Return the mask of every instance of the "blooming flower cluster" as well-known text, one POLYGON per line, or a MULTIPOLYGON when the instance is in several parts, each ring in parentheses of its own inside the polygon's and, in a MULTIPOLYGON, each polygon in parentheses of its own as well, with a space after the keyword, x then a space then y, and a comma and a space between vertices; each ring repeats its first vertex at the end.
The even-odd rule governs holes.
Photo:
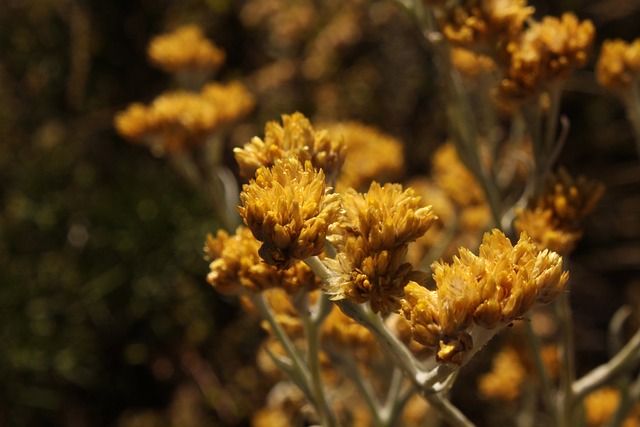
POLYGON ((433 348, 438 361, 457 364, 463 364, 474 347, 474 335, 482 336, 481 330, 492 330, 523 317, 535 303, 550 303, 562 292, 569 275, 562 271, 562 258, 557 254, 547 250, 540 252, 534 242, 527 235, 522 235, 516 245, 512 245, 508 238, 498 230, 486 234, 477 256, 467 249, 461 248, 458 255, 451 264, 436 262, 432 267, 436 290, 430 290, 416 282, 409 283, 405 289, 406 296, 402 307, 404 316, 410 321, 414 339, 425 346, 433 348))
POLYGON ((415 240, 426 232, 436 218, 430 206, 424 206, 411 189, 403 190, 399 184, 386 184, 382 186, 374 182, 367 193, 363 194, 347 190, 342 196, 344 213, 338 222, 332 225, 328 238, 338 252, 336 258, 326 260, 327 266, 336 274, 325 289, 335 300, 346 298, 360 303, 369 301, 374 312, 385 312, 396 311, 399 307, 404 287, 410 279, 413 271, 411 264, 404 262, 409 243, 415 240))

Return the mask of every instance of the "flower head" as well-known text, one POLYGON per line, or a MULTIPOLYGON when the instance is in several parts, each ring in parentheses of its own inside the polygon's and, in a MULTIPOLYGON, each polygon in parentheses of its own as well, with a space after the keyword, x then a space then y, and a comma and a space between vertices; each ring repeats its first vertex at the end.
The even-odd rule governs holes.
POLYGON ((336 275, 326 290, 335 299, 348 298, 356 302, 361 303, 369 301, 374 311, 388 312, 397 310, 400 306, 399 299, 403 293, 403 288, 413 275, 411 264, 404 262, 409 243, 422 236, 436 219, 430 206, 423 206, 419 197, 415 196, 412 189, 403 190, 399 184, 386 184, 382 186, 374 182, 367 193, 361 194, 351 190, 342 195, 344 213, 338 222, 332 225, 329 240, 338 250, 338 254, 334 260, 325 260, 326 264, 336 275))
POLYGON ((493 330, 522 317, 536 303, 549 303, 563 291, 568 275, 562 271, 562 258, 549 250, 539 251, 535 243, 523 233, 515 246, 499 229, 485 234, 477 256, 462 247, 452 263, 435 262, 432 267, 436 290, 429 290, 414 282, 409 282, 405 289, 405 298, 403 302, 403 314, 412 324, 413 338, 422 344, 436 349, 438 361, 460 364, 466 360, 467 353, 478 344, 473 342, 474 329, 493 330))
POLYGON ((331 138, 326 131, 316 131, 306 117, 300 113, 282 116, 283 126, 275 122, 269 122, 265 127, 265 139, 255 137, 242 148, 237 148, 233 151, 240 168, 240 174, 246 178, 252 178, 259 167, 269 167, 275 164, 276 160, 287 157, 296 157, 303 163, 310 161, 314 168, 322 169, 329 179, 333 179, 339 171, 345 159, 344 150, 344 141, 340 138, 331 138))
POLYGON ((241 216, 257 240, 262 242, 259 252, 264 261, 281 269, 290 267, 296 259, 303 260, 308 257, 321 254, 325 246, 325 239, 328 227, 338 216, 339 198, 338 194, 329 194, 330 188, 326 186, 323 170, 315 170, 309 160, 303 164, 295 157, 276 160, 272 168, 262 167, 256 172, 256 177, 243 187, 240 197, 242 205, 237 208, 241 216))

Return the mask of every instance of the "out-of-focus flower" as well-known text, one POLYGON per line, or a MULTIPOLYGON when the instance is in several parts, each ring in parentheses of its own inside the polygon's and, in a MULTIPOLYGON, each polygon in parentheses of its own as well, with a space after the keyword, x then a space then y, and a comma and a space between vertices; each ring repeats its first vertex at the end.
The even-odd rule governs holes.
POLYGON ((148 144, 155 155, 161 155, 189 149, 204 143, 212 134, 224 126, 243 117, 250 112, 254 105, 254 97, 238 82, 227 84, 213 84, 204 88, 201 94, 183 91, 171 92, 159 96, 148 106, 136 102, 126 110, 118 113, 114 120, 116 130, 124 137, 134 142, 148 144))
POLYGON ((399 298, 403 295, 403 288, 410 279, 412 272, 411 264, 404 262, 408 244, 424 234, 436 219, 430 206, 423 206, 419 197, 415 196, 412 189, 403 190, 399 184, 386 184, 382 186, 374 181, 366 194, 360 194, 354 190, 346 191, 342 196, 344 213, 336 223, 331 226, 331 233, 328 238, 337 249, 338 254, 335 259, 325 261, 327 266, 336 274, 325 290, 336 300, 347 298, 359 303, 370 302, 372 309, 376 312, 388 312, 397 310, 400 306, 399 298))
POLYGON ((541 246, 562 254, 571 252, 582 235, 580 223, 586 216, 594 210, 604 193, 604 186, 599 182, 589 180, 582 176, 574 179, 563 168, 549 178, 543 190, 531 199, 527 208, 516 211, 515 229, 519 231, 525 231, 541 246))
POLYGON ((255 99, 252 93, 248 91, 244 84, 238 81, 234 81, 227 83, 210 83, 204 86, 201 91, 201 96, 216 106, 218 114, 217 119, 217 126, 223 126, 233 122, 248 115, 254 109, 255 103, 255 99))
POLYGON ((338 216, 340 203, 338 194, 330 194, 330 188, 326 185, 324 173, 320 170, 315 170, 310 161, 306 161, 303 165, 298 158, 290 157, 276 160, 272 168, 262 167, 256 172, 256 177, 243 187, 240 197, 242 205, 238 207, 238 211, 256 239, 262 242, 259 252, 264 261, 281 269, 289 268, 296 261, 320 254, 324 251, 326 234, 329 226, 338 216))
POLYGON ((583 67, 586 63, 595 37, 595 29, 590 20, 579 21, 573 13, 565 13, 559 18, 548 16, 543 18, 542 22, 533 22, 520 38, 512 41, 506 47, 509 59, 509 65, 506 73, 500 84, 499 89, 500 96, 508 98, 524 98, 540 92, 549 83, 567 78, 572 70, 583 67))
POLYGON ((207 281, 222 294, 236 294, 242 289, 255 293, 276 287, 281 288, 289 293, 293 293, 301 289, 313 290, 319 286, 319 280, 303 262, 295 262, 288 270, 279 270, 262 262, 258 253, 260 246, 248 228, 241 226, 236 229, 235 235, 231 236, 224 230, 219 230, 216 236, 208 235, 205 244, 205 254, 207 259, 211 261, 207 281))
POLYGON ((628 43, 620 39, 610 40, 605 40, 602 45, 599 57, 596 66, 596 76, 599 83, 604 87, 611 90, 622 91, 627 90, 637 83, 640 76, 640 38, 628 43))
POLYGON ((399 140, 372 127, 356 122, 343 122, 324 126, 327 130, 331 138, 337 140, 344 139, 346 157, 336 185, 338 191, 351 187, 357 190, 366 189, 372 181, 385 182, 401 177, 404 168, 403 145, 399 140))
POLYGON ((590 427, 602 426, 609 420, 614 413, 620 401, 620 392, 612 387, 604 387, 594 391, 585 397, 584 401, 585 413, 587 422, 590 427))
POLYGON ((325 347, 329 348, 333 351, 347 353, 356 360, 361 362, 370 361, 381 354, 377 342, 368 329, 347 316, 340 309, 333 309, 324 322, 322 328, 322 338, 325 343, 325 347))
POLYGON ((453 8, 440 23, 444 35, 451 43, 482 52, 488 46, 504 46, 511 40, 518 37, 522 31, 525 23, 533 14, 534 8, 527 5, 526 0, 472 0, 467 2, 462 6, 453 8))
POLYGON ((260 166, 269 167, 275 164, 276 160, 287 157, 296 157, 303 163, 310 161, 314 168, 322 169, 326 177, 333 179, 338 173, 345 159, 344 141, 340 138, 331 138, 325 130, 316 131, 306 117, 300 113, 295 114, 282 116, 282 126, 276 122, 270 122, 265 125, 265 140, 255 137, 242 148, 235 148, 234 153, 240 168, 240 174, 246 178, 252 178, 260 166))
POLYGON ((514 247, 503 233, 496 229, 485 235, 477 256, 467 249, 461 248, 458 255, 451 264, 436 262, 432 265, 433 275, 437 288, 432 291, 415 282, 410 282, 405 288, 405 299, 403 303, 403 314, 411 322, 414 339, 426 346, 437 349, 437 361, 459 364, 464 363, 468 352, 474 348, 473 335, 479 329, 492 330, 522 317, 536 303, 549 303, 562 292, 569 275, 562 271, 562 259, 558 254, 545 250, 540 252, 536 244, 524 233, 514 247))
POLYGON ((434 179, 438 186, 443 189, 456 204, 460 206, 466 206, 485 203, 484 193, 473 175, 464 165, 457 154, 455 146, 451 143, 446 143, 437 149, 433 156, 433 173, 434 179))
POLYGON ((148 55, 152 63, 162 70, 172 73, 192 73, 199 76, 207 77, 214 73, 225 61, 225 52, 206 39, 200 28, 195 25, 185 25, 169 33, 158 36, 151 40, 148 47, 148 55))
POLYGON ((464 76, 472 81, 482 75, 495 71, 496 65, 494 61, 488 56, 477 53, 469 49, 458 47, 452 47, 450 54, 450 59, 453 66, 464 76))
POLYGON ((511 347, 504 347, 493 358, 491 371, 481 376, 479 379, 478 385, 480 396, 486 399, 492 399, 510 402, 516 401, 520 396, 522 383, 527 379, 527 372, 525 367, 522 362, 517 350, 511 347))

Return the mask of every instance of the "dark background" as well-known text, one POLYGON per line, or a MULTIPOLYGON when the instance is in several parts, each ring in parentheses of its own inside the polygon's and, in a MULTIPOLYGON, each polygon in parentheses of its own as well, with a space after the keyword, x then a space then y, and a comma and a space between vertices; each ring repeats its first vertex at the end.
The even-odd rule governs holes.
MULTIPOLYGON (((218 227, 205 198, 182 181, 164 160, 153 158, 146 149, 125 143, 112 129, 112 116, 133 101, 147 102, 173 85, 170 77, 149 66, 144 50, 150 38, 182 23, 199 23, 211 39, 226 50, 228 58, 219 79, 244 78, 258 96, 257 110, 228 136, 229 149, 262 132, 264 122, 297 110, 317 119, 357 119, 401 138, 407 145, 407 176, 428 172, 430 154, 444 139, 446 127, 432 64, 412 21, 390 1, 349 2, 305 0, 316 13, 308 26, 285 28, 286 19, 265 19, 251 24, 242 14, 249 1, 225 0, 142 1, 4 0, 0 6, 0 426, 156 426, 247 425, 250 414, 261 404, 265 386, 253 366, 254 352, 261 335, 256 321, 239 312, 235 301, 221 299, 204 280, 208 268, 201 250, 205 235, 218 227), (323 53, 320 39, 344 3, 352 3, 357 30, 323 53), (267 64, 294 64, 297 71, 276 87, 261 87, 259 76, 267 64), (303 59, 316 54, 324 68, 319 72, 305 72, 303 59)), ((604 181, 608 189, 603 202, 586 224, 585 236, 571 261, 573 302, 577 326, 578 368, 581 373, 606 360, 606 323, 621 304, 640 305, 640 171, 632 135, 620 102, 596 87, 592 62, 570 80, 561 110, 571 119, 571 131, 561 161, 571 171, 604 181)), ((604 38, 620 37, 630 41, 640 36, 640 4, 633 0, 537 1, 538 16, 572 10, 580 17, 594 20, 599 45, 604 38)), ((475 397, 459 402, 478 424, 485 422, 475 397)))

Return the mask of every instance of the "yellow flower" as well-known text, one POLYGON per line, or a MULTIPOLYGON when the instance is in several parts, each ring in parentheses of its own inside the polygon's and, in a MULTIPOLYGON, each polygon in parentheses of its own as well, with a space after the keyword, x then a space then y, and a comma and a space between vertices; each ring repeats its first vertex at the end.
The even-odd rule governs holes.
POLYGON ((623 91, 632 87, 637 82, 640 75, 640 38, 628 43, 620 39, 612 40, 605 40, 602 45, 600 54, 596 67, 596 76, 599 83, 604 87, 609 89, 623 91))
POLYGON ((437 361, 461 364, 467 359, 467 353, 478 344, 473 342, 474 330, 478 328, 492 330, 521 318, 536 303, 548 304, 563 291, 569 274, 562 271, 562 258, 549 250, 539 251, 534 242, 525 234, 521 235, 517 245, 513 245, 503 233, 496 229, 485 235, 477 256, 462 247, 452 263, 436 262, 432 265, 433 277, 436 284, 436 290, 429 290, 414 281, 406 285, 402 311, 411 324, 414 339, 423 345, 437 349, 437 361))
POLYGON ((183 70, 197 70, 209 74, 215 71, 224 63, 225 53, 204 37, 201 29, 194 25, 186 25, 179 28, 170 33, 158 36, 151 40, 148 47, 148 55, 152 63, 167 72, 177 72, 183 70))
POLYGON ((261 257, 269 264, 284 269, 292 265, 295 259, 302 260, 322 253, 325 246, 325 238, 329 224, 335 220, 338 214, 339 198, 337 194, 330 194, 330 188, 326 186, 324 172, 314 169, 309 160, 303 165, 296 157, 276 160, 272 168, 261 167, 256 173, 256 177, 243 187, 240 197, 242 205, 238 207, 238 211, 256 239, 263 243, 259 251, 261 257))
POLYGON ((148 106, 136 103, 116 115, 114 122, 117 131, 124 137, 134 142, 149 144, 154 155, 162 155, 192 148, 203 143, 216 131, 221 127, 241 118, 250 112, 254 105, 254 97, 238 82, 227 84, 213 84, 205 86, 201 93, 181 91, 171 92, 160 95, 148 106))
POLYGON ((509 65, 505 77, 500 84, 499 91, 500 95, 506 98, 522 98, 539 93, 548 83, 562 79, 566 79, 572 70, 583 67, 587 62, 589 51, 594 41, 595 31, 593 24, 588 20, 580 22, 576 16, 571 13, 564 13, 561 18, 547 16, 540 22, 533 22, 520 38, 509 43, 506 48, 509 58, 509 65))
POLYGON ((422 236, 436 219, 430 206, 422 206, 419 197, 415 196, 412 189, 403 190, 399 184, 386 184, 382 186, 374 182, 366 194, 361 194, 352 190, 345 192, 342 196, 344 212, 339 221, 331 226, 330 241, 336 247, 338 254, 335 259, 325 261, 326 265, 336 274, 325 290, 336 300, 347 298, 359 303, 370 302, 372 309, 376 312, 385 312, 396 311, 400 306, 399 298, 403 296, 403 288, 412 276, 412 266, 404 261, 409 243, 422 236))
POLYGON ((234 153, 240 168, 240 174, 246 178, 252 178, 259 167, 272 167, 277 159, 293 156, 299 158, 302 163, 310 161, 314 168, 321 168, 330 181, 337 175, 344 161, 344 143, 342 139, 329 137, 327 131, 316 131, 306 117, 300 113, 295 114, 282 116, 283 125, 281 126, 276 122, 270 122, 265 125, 265 140, 255 137, 242 148, 235 148, 234 153))
POLYGON ((586 216, 594 210, 604 193, 604 187, 601 183, 589 180, 582 176, 574 179, 564 169, 560 169, 557 173, 551 176, 542 190, 529 201, 528 207, 517 211, 514 226, 519 231, 525 231, 541 246, 563 254, 571 252, 582 235, 580 223, 586 216))

